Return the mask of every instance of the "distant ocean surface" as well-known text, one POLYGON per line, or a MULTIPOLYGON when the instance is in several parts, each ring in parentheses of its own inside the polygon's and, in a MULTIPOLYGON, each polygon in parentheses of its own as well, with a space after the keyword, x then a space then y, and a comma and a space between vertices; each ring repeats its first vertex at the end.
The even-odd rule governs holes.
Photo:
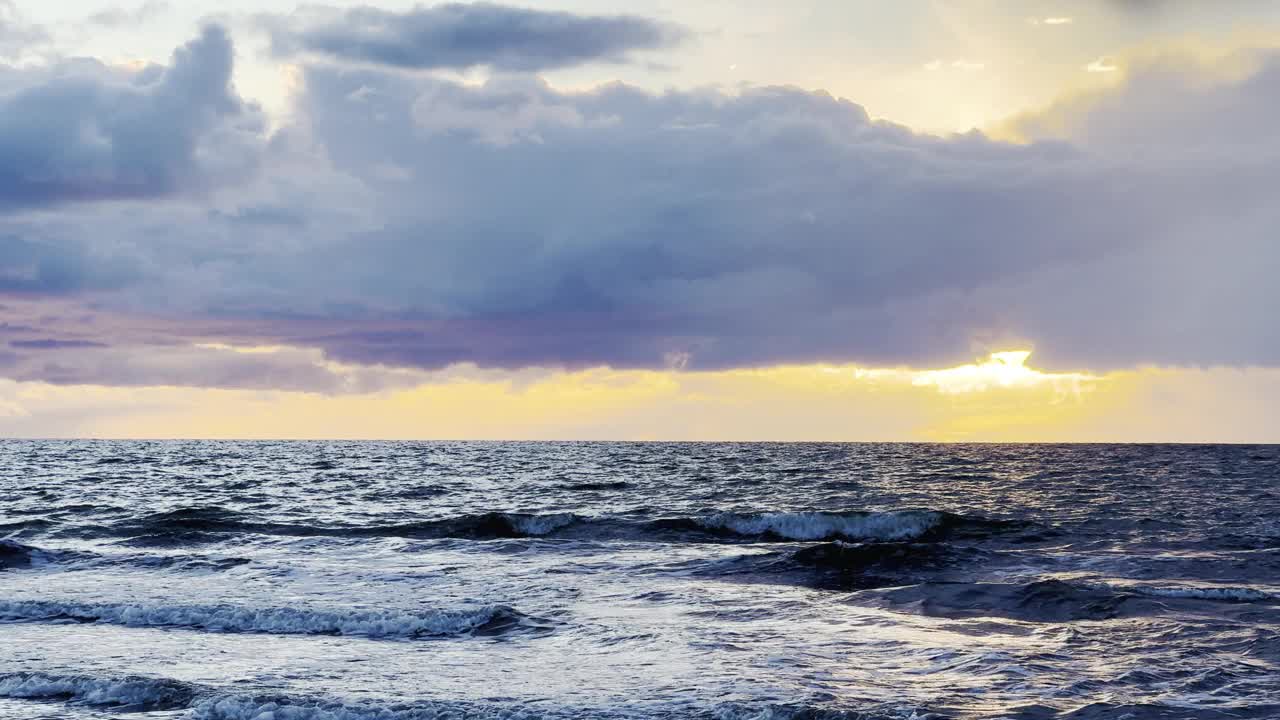
POLYGON ((1258 446, 1111 446, 993 445, 9 441, 0 452, 0 718, 193 718, 203 720, 394 720, 488 718, 698 718, 708 720, 835 720, 859 718, 1280 718, 1280 448, 1258 446))

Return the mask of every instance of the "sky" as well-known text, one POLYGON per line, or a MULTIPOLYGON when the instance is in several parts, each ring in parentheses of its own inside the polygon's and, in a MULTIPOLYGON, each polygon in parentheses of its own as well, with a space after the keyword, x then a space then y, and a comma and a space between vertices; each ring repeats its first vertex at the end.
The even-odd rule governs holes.
POLYGON ((1280 4, 1258 0, 901 0, 681 0, 528 0, 522 3, 192 1, 0 0, 0 435, 15 437, 143 437, 1280 442, 1280 243, 1280 134, 1280 4))

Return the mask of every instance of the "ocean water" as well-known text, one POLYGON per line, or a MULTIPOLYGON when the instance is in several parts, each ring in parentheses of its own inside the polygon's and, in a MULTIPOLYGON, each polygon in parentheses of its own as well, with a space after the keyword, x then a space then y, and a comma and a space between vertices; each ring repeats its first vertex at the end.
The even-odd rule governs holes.
POLYGON ((851 718, 1280 718, 1280 447, 1147 446, 237 442, 12 442, 0 444, 0 718, 194 718, 206 720, 405 720, 425 718, 703 718, 707 720, 814 720, 851 718))

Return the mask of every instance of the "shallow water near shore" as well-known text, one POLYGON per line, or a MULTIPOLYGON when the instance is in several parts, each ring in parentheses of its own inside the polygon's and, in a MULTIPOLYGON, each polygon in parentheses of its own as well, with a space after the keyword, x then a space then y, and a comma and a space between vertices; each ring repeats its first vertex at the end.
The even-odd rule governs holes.
POLYGON ((199 718, 225 720, 393 720, 421 718, 1024 718, 1280 718, 1280 447, 1246 446, 11 441, 0 450, 0 718, 199 718))

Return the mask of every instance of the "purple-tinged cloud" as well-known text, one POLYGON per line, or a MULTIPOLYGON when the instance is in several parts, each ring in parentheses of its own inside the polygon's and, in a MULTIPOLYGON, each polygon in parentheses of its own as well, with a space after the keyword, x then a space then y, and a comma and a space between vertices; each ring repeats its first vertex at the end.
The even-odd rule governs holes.
POLYGON ((664 49, 681 42, 687 34, 683 29, 642 17, 623 15, 581 15, 567 12, 536 10, 485 3, 448 3, 396 12, 369 6, 342 9, 309 7, 287 17, 270 17, 263 19, 271 34, 274 53, 284 56, 308 53, 336 60, 405 69, 464 69, 482 66, 504 71, 533 72, 597 62, 625 62, 634 52, 664 49))
POLYGON ((256 148, 261 173, 198 198, 157 196, 138 203, 62 204, 57 212, 0 216, 0 287, 7 376, 60 382, 309 388, 332 393, 369 386, 337 377, 324 361, 424 369, 470 362, 489 367, 570 366, 664 367, 678 357, 697 369, 818 361, 935 366, 1027 342, 1054 364, 1099 369, 1143 363, 1280 365, 1280 332, 1269 316, 1280 295, 1271 273, 1280 263, 1273 230, 1280 222, 1272 190, 1280 181, 1280 150, 1269 123, 1280 108, 1278 57, 1267 51, 1248 76, 1229 81, 1170 62, 1129 69, 1127 83, 1022 122, 1033 144, 1000 143, 977 133, 937 138, 873 119, 856 103, 794 88, 646 92, 619 84, 567 93, 534 78, 501 76, 479 87, 385 69, 309 65, 291 123, 256 148), (189 345, 287 346, 297 353, 261 356, 189 345), (46 340, 98 343, 109 347, 23 347, 46 340))

